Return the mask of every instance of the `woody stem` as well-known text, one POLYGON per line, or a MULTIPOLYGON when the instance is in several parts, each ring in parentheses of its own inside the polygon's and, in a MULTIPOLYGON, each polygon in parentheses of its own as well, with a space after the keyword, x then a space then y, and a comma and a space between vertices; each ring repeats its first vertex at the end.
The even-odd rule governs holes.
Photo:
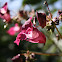
MULTIPOLYGON (((57 54, 49 53, 45 53, 35 52, 29 51, 29 53, 33 53, 37 55, 42 55, 53 56, 62 56, 62 54, 57 54)), ((24 51, 22 52, 27 52, 25 51, 24 51)))
POLYGON ((50 9, 49 9, 47 1, 45 1, 45 3, 51 16, 52 18, 52 15, 50 9))
POLYGON ((59 31, 57 27, 55 26, 57 25, 54 25, 58 33, 62 40, 62 36, 59 31))
POLYGON ((53 56, 62 56, 62 54, 56 54, 44 53, 32 52, 33 53, 38 55, 42 55, 53 56))

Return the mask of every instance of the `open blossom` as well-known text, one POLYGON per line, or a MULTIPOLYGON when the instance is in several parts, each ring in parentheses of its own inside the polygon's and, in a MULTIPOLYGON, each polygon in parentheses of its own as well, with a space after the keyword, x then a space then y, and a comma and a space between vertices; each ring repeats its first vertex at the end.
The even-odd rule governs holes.
POLYGON ((33 27, 33 25, 31 21, 32 19, 32 17, 31 17, 27 20, 29 21, 24 22, 26 23, 22 25, 22 30, 21 31, 17 36, 15 41, 13 42, 16 43, 18 46, 20 42, 20 40, 24 40, 34 43, 45 43, 46 42, 46 38, 44 34, 41 32, 35 27, 33 27))
POLYGON ((46 41, 45 35, 36 28, 34 27, 32 28, 28 28, 26 32, 26 37, 28 38, 27 41, 34 43, 45 43, 46 41))
POLYGON ((16 22, 15 26, 12 27, 6 32, 10 35, 15 35, 15 33, 20 32, 21 28, 19 27, 17 23, 16 22))
POLYGON ((40 13, 36 12, 37 18, 38 22, 39 20, 39 24, 43 29, 46 25, 46 14, 44 13, 40 13))
POLYGON ((0 10, 0 18, 7 20, 5 21, 8 22, 11 20, 9 11, 7 5, 7 1, 2 8, 0 10))

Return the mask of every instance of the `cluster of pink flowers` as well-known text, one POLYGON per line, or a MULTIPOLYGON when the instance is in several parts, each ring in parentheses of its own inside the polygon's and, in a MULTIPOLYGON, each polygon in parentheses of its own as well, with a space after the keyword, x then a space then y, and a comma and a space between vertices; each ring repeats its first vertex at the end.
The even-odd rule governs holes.
MULTIPOLYGON (((33 23, 30 21, 34 18, 30 17, 22 26, 22 27, 18 25, 16 22, 15 26, 11 27, 7 32, 9 35, 12 35, 12 36, 15 35, 16 33, 19 33, 16 38, 16 40, 13 42, 16 43, 18 46, 20 42, 20 40, 22 41, 22 40, 25 40, 33 43, 45 43, 46 42, 46 38, 45 35, 41 32, 35 26, 33 26, 33 23), (19 32, 20 32, 20 33, 19 32)), ((4 4, 4 6, 0 9, 0 18, 2 18, 3 19, 6 20, 7 23, 11 21, 10 13, 7 6, 7 2, 4 4)), ((37 12, 37 18, 41 27, 44 28, 46 26, 46 15, 45 14, 39 13, 37 12)), ((22 14, 26 14, 24 12, 22 14)), ((23 16, 25 16, 26 19, 26 16, 24 15, 23 16)), ((28 18, 28 17, 27 17, 28 18)))
POLYGON ((0 10, 0 18, 7 20, 6 21, 6 22, 10 22, 11 19, 9 11, 7 5, 7 1, 2 8, 0 10))
POLYGON ((32 17, 30 17, 22 26, 22 30, 21 31, 17 36, 15 41, 13 42, 16 43, 18 46, 20 42, 20 40, 24 40, 34 43, 45 43, 46 42, 46 38, 44 34, 41 32, 35 27, 33 27, 33 25, 31 21, 32 19, 32 17))
MULTIPOLYGON (((30 11, 19 10, 16 16, 15 16, 11 18, 10 14, 10 10, 8 8, 8 3, 7 2, 2 6, 4 7, 0 8, 0 18, 4 19, 2 20, 7 24, 3 27, 6 28, 6 25, 10 25, 12 23, 15 25, 11 27, 5 32, 12 36, 15 36, 13 35, 17 34, 16 40, 13 42, 15 43, 19 46, 20 41, 23 42, 24 40, 28 41, 32 43, 41 43, 45 44, 46 42, 46 37, 41 31, 40 32, 38 28, 40 26, 43 30, 44 26, 48 32, 49 31, 54 32, 55 29, 55 27, 58 33, 56 36, 58 41, 60 38, 60 36, 62 40, 62 36, 59 31, 57 27, 55 26, 58 25, 59 25, 59 21, 61 21, 62 23, 62 11, 60 10, 59 9, 58 14, 59 16, 53 18, 52 15, 52 14, 49 9, 47 2, 45 0, 45 4, 47 5, 49 13, 49 15, 47 15, 44 13, 40 13, 36 11, 36 15, 34 10, 30 11), (39 23, 38 27, 37 25, 36 22, 38 21, 39 23), (36 18, 37 20, 35 23, 36 18)), ((13 57, 12 60, 15 61, 15 59, 19 60, 17 59, 21 57, 21 55, 24 55, 25 56, 27 61, 25 62, 30 62, 27 60, 31 60, 34 59, 35 55, 35 54, 42 55, 42 52, 41 54, 36 52, 33 52, 33 53, 28 50, 27 53, 21 54, 19 54, 13 57)), ((20 61, 21 62, 22 62, 22 57, 20 61)), ((55 55, 57 54, 52 54, 55 55)), ((49 37, 48 35, 47 37, 49 37)), ((44 56, 44 53, 43 54, 44 56)))

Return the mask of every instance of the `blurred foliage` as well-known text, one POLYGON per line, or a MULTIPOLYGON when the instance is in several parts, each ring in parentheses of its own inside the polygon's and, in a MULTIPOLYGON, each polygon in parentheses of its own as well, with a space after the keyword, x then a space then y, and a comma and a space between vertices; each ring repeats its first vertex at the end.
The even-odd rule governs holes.
POLYGON ((31 4, 34 5, 42 1, 43 0, 34 0, 36 1, 32 0, 23 0, 23 5, 27 4, 31 4))
MULTIPOLYGON (((8 25, 8 26, 5 30, 4 27, 5 23, 1 20, 3 19, 0 19, 0 62, 12 62, 11 59, 14 55, 15 56, 20 53, 24 53, 20 50, 26 50, 27 52, 27 50, 39 52, 46 53, 60 53, 60 52, 56 46, 55 46, 53 41, 50 39, 49 38, 51 33, 47 32, 46 31, 45 29, 41 29, 41 31, 45 34, 46 33, 47 40, 45 46, 42 45, 44 44, 34 44, 27 41, 21 41, 19 46, 17 46, 14 42, 15 38, 16 40, 16 34, 15 36, 11 36, 5 32, 12 26, 14 25, 12 24, 8 25), (48 37, 47 38, 47 36, 48 36, 48 37)), ((36 55, 35 57, 36 61, 34 62, 62 62, 62 57, 58 56, 50 56, 40 55, 36 55)), ((44 0, 23 0, 23 5, 28 4, 34 5, 40 3, 40 2, 44 2, 44 0)), ((44 6, 41 7, 39 6, 35 9, 37 10, 41 9, 41 8, 45 10, 46 14, 47 12, 47 8, 44 6)), ((48 4, 52 4, 56 2, 58 0, 47 0, 48 4)), ((61 35, 62 33, 62 27, 61 25, 60 29, 61 35)), ((54 13, 56 10, 57 9, 53 9, 52 12, 54 13)), ((25 62, 24 59, 25 61, 25 57, 23 55, 23 60, 25 62)), ((16 61, 18 62, 18 60, 16 61)), ((43 5, 43 4, 42 3, 42 5, 43 5)), ((19 57, 19 59, 20 59, 20 58, 19 57)))
POLYGON ((59 0, 47 0, 48 4, 52 4, 56 2, 57 1, 59 0))
POLYGON ((55 10, 50 11, 54 14, 57 10, 56 8, 52 8, 55 10))
MULTIPOLYGON (((34 0, 36 1, 32 0, 23 0, 23 5, 28 4, 34 5, 39 3, 42 2, 47 1, 45 0, 34 0)), ((48 4, 52 4, 58 0, 47 0, 48 4)))
POLYGON ((23 3, 21 4, 24 6, 25 5, 28 4, 28 5, 36 6, 36 8, 34 10, 40 10, 40 9, 43 9, 47 15, 48 14, 47 6, 43 4, 44 3, 44 1, 47 1, 48 5, 52 5, 53 8, 51 12, 54 13, 58 9, 54 8, 53 4, 55 3, 56 1, 58 1, 58 0, 36 0, 35 2, 34 0, 23 0, 23 3), (36 6, 37 5, 37 6, 36 6))

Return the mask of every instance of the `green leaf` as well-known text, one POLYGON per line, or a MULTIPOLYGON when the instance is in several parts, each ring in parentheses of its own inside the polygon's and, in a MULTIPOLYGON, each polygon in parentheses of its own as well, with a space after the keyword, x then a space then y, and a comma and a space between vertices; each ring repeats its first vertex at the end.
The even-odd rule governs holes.
POLYGON ((23 0, 23 5, 28 4, 34 5, 41 2, 41 0, 23 0))

